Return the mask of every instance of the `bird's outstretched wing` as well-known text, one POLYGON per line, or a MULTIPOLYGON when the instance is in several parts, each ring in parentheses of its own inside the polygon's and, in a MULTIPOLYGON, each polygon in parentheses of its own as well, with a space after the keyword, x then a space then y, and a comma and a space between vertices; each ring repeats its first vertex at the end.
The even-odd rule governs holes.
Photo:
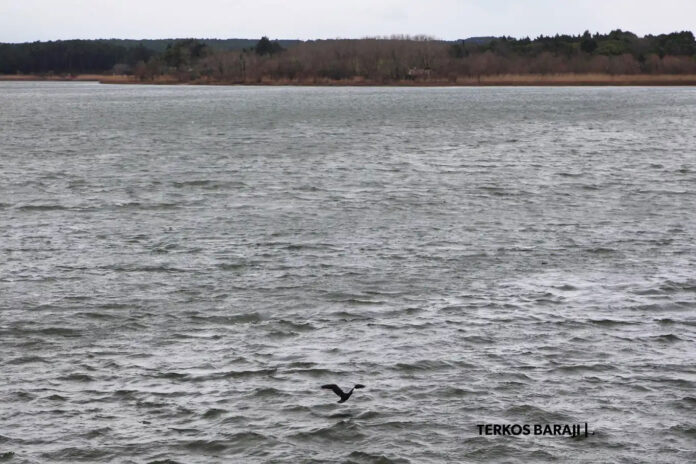
POLYGON ((335 384, 326 384, 328 385, 324 385, 320 388, 326 389, 330 389, 331 390, 337 395, 342 398, 345 395, 341 388, 339 387, 335 384))

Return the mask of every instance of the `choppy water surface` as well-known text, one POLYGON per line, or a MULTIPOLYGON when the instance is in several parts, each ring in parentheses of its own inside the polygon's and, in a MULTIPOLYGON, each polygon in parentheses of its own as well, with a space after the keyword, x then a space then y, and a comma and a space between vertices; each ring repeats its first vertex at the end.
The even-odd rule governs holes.
POLYGON ((685 88, 529 88, 469 89, 153 87, 52 83, 1 83, 0 94, 0 458, 9 462, 413 462, 693 462, 696 458, 696 195, 696 90, 685 88), (477 423, 585 423, 597 434, 588 438, 478 436, 477 423), (367 384, 344 405, 320 384, 367 384))

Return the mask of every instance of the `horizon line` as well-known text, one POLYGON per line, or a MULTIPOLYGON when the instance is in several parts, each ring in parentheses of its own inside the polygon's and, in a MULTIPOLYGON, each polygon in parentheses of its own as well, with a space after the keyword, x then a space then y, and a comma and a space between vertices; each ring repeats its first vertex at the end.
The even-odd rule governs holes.
POLYGON ((520 36, 504 35, 479 35, 450 39, 444 39, 433 35, 420 33, 416 34, 408 34, 398 33, 386 35, 370 35, 359 37, 330 37, 305 39, 295 38, 272 38, 265 34, 258 38, 236 37, 221 38, 217 37, 188 36, 148 38, 114 37, 86 38, 76 37, 70 38, 44 39, 17 41, 0 41, 3 44, 21 44, 43 42, 55 42, 79 40, 88 41, 113 40, 145 41, 176 40, 192 39, 201 40, 246 40, 251 41, 266 37, 274 41, 291 41, 304 42, 338 40, 418 40, 418 38, 432 41, 451 42, 482 38, 512 38, 517 40, 528 39, 534 40, 540 37, 571 36, 581 36, 586 32, 593 34, 605 35, 615 31, 628 32, 634 34, 639 38, 685 32, 694 32, 690 29, 674 30, 669 32, 651 33, 641 35, 626 29, 615 28, 605 32, 591 31, 587 29, 579 33, 558 33, 551 35, 540 34, 533 37, 529 35, 520 36))

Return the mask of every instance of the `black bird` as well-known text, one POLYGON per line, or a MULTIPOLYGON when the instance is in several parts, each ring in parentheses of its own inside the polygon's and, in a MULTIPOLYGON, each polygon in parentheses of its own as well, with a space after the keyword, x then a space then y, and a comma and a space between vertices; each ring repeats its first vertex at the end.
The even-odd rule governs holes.
POLYGON ((328 384, 320 387, 324 389, 329 389, 333 391, 337 395, 341 398, 337 403, 343 403, 347 401, 353 393, 354 389, 358 389, 365 388, 365 386, 361 384, 357 384, 346 393, 341 388, 334 384, 328 384))

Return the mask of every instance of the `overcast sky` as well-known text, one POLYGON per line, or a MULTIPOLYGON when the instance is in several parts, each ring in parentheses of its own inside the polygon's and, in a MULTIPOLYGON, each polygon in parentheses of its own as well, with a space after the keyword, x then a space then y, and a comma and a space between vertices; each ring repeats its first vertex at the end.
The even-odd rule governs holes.
POLYGON ((617 28, 632 31, 640 35, 685 30, 696 30, 696 0, 398 0, 199 0, 0 0, 0 42, 16 42, 81 38, 164 38, 183 37, 214 38, 258 38, 263 35, 286 39, 347 38, 399 34, 424 34, 443 39, 453 39, 489 35, 535 36, 559 33, 604 32, 617 28))

